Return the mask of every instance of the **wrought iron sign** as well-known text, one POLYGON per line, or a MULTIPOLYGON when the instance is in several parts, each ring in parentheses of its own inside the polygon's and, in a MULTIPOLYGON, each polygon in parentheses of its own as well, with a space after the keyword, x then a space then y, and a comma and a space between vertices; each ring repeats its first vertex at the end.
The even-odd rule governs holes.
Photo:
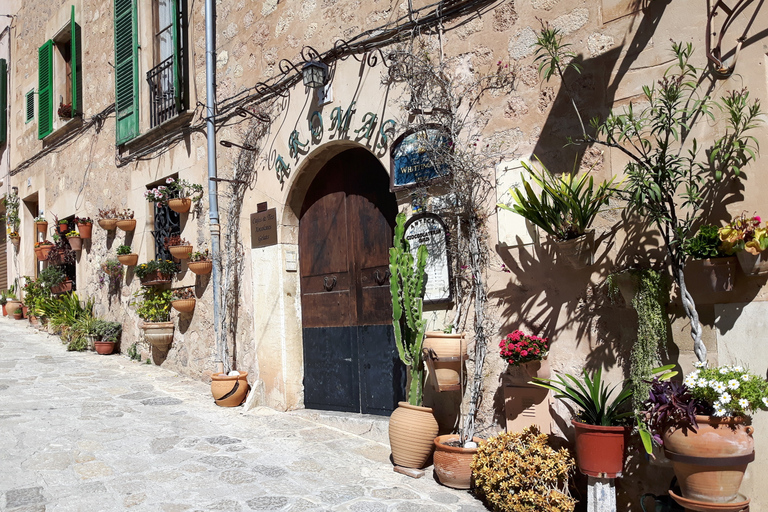
MULTIPOLYGON (((346 110, 339 106, 332 109, 329 116, 328 139, 351 139, 357 142, 366 141, 366 145, 371 145, 371 140, 376 133, 378 141, 374 141, 374 147, 384 149, 388 146, 390 134, 394 131, 396 123, 393 119, 389 119, 379 124, 379 116, 372 112, 366 112, 363 116, 359 128, 354 130, 354 137, 349 136, 350 126, 356 111, 355 106, 356 102, 352 101, 346 110)), ((298 130, 294 130, 288 137, 287 144, 289 155, 289 159, 293 159, 294 164, 303 156, 309 153, 312 147, 322 141, 326 134, 326 125, 320 111, 313 111, 308 120, 308 129, 309 135, 303 134, 298 130)), ((290 177, 291 171, 291 164, 287 162, 283 156, 273 151, 270 158, 276 177, 282 188, 285 184, 286 179, 290 177)))

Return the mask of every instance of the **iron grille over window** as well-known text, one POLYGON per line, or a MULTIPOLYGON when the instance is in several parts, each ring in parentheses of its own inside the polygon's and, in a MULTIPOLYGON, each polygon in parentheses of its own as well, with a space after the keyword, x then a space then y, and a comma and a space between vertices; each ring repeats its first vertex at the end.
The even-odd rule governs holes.
POLYGON ((166 206, 159 206, 154 202, 154 231, 152 231, 155 241, 155 260, 167 260, 174 261, 170 252, 164 245, 167 238, 173 235, 179 235, 181 231, 179 214, 166 206))
POLYGON ((155 67, 147 73, 150 93, 150 124, 153 128, 174 117, 183 110, 185 101, 184 95, 185 67, 184 61, 185 23, 185 6, 183 0, 157 0, 154 4, 154 27, 155 33, 153 45, 155 67))

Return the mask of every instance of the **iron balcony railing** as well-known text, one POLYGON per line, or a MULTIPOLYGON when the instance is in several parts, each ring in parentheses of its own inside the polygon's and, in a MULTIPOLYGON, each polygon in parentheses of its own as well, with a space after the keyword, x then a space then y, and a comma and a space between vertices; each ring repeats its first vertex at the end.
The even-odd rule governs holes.
MULTIPOLYGON (((151 128, 155 127, 179 114, 181 101, 177 104, 174 82, 174 58, 171 56, 163 61, 158 65, 147 73, 147 80, 149 84, 150 96, 150 116, 151 128)), ((182 76, 179 76, 178 84, 182 83, 182 76)))

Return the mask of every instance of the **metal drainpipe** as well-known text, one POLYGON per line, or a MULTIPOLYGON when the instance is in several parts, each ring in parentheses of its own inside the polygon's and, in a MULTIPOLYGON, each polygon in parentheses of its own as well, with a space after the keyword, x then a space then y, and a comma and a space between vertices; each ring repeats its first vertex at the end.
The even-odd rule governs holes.
POLYGON ((213 320, 216 345, 215 360, 217 372, 228 372, 227 347, 220 320, 221 296, 220 230, 217 191, 217 180, 216 140, 214 120, 216 96, 215 77, 215 35, 214 0, 205 0, 206 73, 206 114, 208 174, 209 216, 209 223, 211 236, 213 296, 213 320))

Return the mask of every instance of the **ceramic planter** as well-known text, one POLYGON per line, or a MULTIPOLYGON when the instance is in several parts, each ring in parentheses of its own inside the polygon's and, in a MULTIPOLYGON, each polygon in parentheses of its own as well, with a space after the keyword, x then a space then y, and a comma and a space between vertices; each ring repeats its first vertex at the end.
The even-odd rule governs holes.
POLYGON ((80 251, 82 248, 82 238, 78 236, 76 237, 72 236, 74 237, 67 237, 68 243, 69 243, 72 250, 76 251, 80 251))
POLYGON ((621 475, 623 469, 626 443, 630 427, 590 425, 573 420, 571 422, 575 429, 575 448, 577 465, 583 474, 598 478, 615 478, 621 475))
POLYGON ((99 219, 98 222, 99 226, 106 230, 113 230, 116 228, 117 224, 117 219, 99 219))
MULTIPOLYGON (((460 437, 456 434, 437 436, 434 440, 435 451, 434 456, 434 471, 441 484, 456 489, 470 489, 472 477, 471 464, 478 448, 466 448, 450 445, 460 443, 460 437)), ((484 441, 474 436, 473 440, 478 446, 484 441)))
POLYGON ((556 243, 559 255, 563 257, 573 269, 581 269, 586 267, 592 265, 593 261, 594 247, 594 230, 589 230, 583 235, 574 239, 556 243))
POLYGON ((35 222, 35 224, 37 231, 46 234, 47 232, 48 223, 45 221, 43 222, 35 222))
POLYGON ((739 263, 743 272, 748 276, 758 276, 768 274, 768 251, 762 252, 755 255, 743 250, 736 254, 739 263))
POLYGON ((116 226, 120 229, 127 232, 135 230, 136 224, 136 219, 122 219, 116 221, 116 226))
POLYGON ((203 261, 189 262, 188 265, 189 270, 198 275, 204 275, 212 273, 212 261, 208 260, 209 261, 203 261))
POLYGON ((190 299, 180 299, 171 301, 171 306, 175 309, 181 313, 190 313, 194 310, 196 301, 195 297, 190 299))
POLYGON ((168 204, 169 208, 174 211, 178 213, 184 213, 189 211, 191 207, 192 202, 190 198, 175 198, 173 199, 169 199, 168 204))
POLYGON ((397 407, 390 417, 389 428, 389 438, 394 464, 401 467, 419 469, 425 467, 434 447, 434 440, 438 431, 438 425, 431 408, 411 405, 407 402, 399 402, 397 407))
POLYGON ((755 459, 753 433, 753 427, 744 425, 743 417, 722 417, 696 416, 697 432, 688 430, 687 435, 680 430, 670 430, 665 432, 663 442, 665 454, 671 461, 684 498, 712 503, 727 503, 737 499, 739 490, 747 465, 755 459))
POLYGON ((168 248, 173 257, 179 259, 188 259, 192 253, 193 247, 192 245, 180 245, 176 246, 172 246, 168 248))
POLYGON ((216 404, 223 407, 235 407, 240 405, 245 401, 249 387, 247 380, 248 372, 240 372, 240 375, 230 376, 223 373, 216 373, 212 375, 211 388, 211 392, 216 404))
POLYGON ((151 286, 153 285, 170 283, 172 276, 169 274, 165 274, 155 271, 141 278, 140 279, 141 284, 145 286, 151 286))
POLYGON ((425 334, 423 348, 431 380, 437 392, 461 390, 463 361, 467 358, 467 348, 465 334, 461 333, 450 334, 437 331, 430 331, 425 334))
POLYGON ((174 326, 173 322, 144 322, 142 326, 146 338, 151 345, 164 348, 172 343, 174 334, 174 326))
POLYGON ((118 255, 117 258, 120 263, 125 266, 135 266, 138 261, 138 254, 131 253, 126 255, 118 255))
POLYGON ((80 234, 81 238, 86 239, 90 239, 92 235, 92 223, 77 223, 77 229, 80 234))
POLYGON ((101 341, 94 341, 94 348, 97 353, 101 355, 107 355, 111 354, 114 350, 115 342, 101 341))
POLYGON ((717 292, 725 292, 732 291, 736 273, 737 259, 734 255, 728 257, 704 259, 702 263, 707 274, 706 279, 709 283, 712 291, 717 292))

